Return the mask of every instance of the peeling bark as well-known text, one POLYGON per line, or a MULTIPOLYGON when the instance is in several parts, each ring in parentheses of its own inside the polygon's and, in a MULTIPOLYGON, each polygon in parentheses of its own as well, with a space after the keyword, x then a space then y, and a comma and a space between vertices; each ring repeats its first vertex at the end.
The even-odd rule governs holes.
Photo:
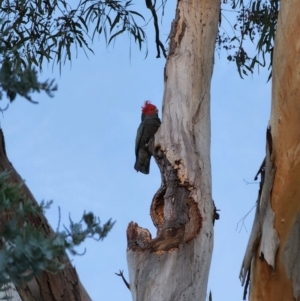
MULTIPOLYGON (((81 301, 89 301, 91 300, 88 294, 85 290, 80 281, 75 268, 72 265, 67 255, 60 257, 59 261, 65 264, 65 269, 61 272, 56 274, 52 274, 48 272, 43 272, 41 276, 33 278, 30 282, 24 283, 16 288, 18 292, 19 297, 14 293, 13 301, 21 300, 32 301, 39 300, 48 301, 68 301, 72 300, 81 301)), ((18 184, 22 184, 22 193, 25 197, 25 201, 30 199, 34 204, 38 204, 20 176, 9 161, 6 154, 4 136, 2 131, 0 128, 0 172, 6 171, 10 171, 10 182, 18 184)), ((47 235, 53 235, 54 231, 48 223, 44 215, 40 215, 37 217, 32 217, 30 222, 37 227, 47 235)))
MULTIPOLYGON (((265 165, 259 169, 264 170, 261 174, 261 181, 255 216, 254 221, 249 240, 246 250, 240 273, 240 277, 243 286, 246 280, 250 280, 249 276, 251 264, 254 256, 258 256, 266 261, 270 265, 275 269, 275 257, 279 244, 279 238, 274 226, 274 221, 275 215, 271 207, 270 202, 271 195, 275 173, 275 169, 271 160, 272 152, 272 142, 271 129, 267 129, 267 137, 266 158, 264 159, 265 165)), ((246 282, 246 289, 248 285, 246 282)))
MULTIPOLYGON (((256 230, 256 241, 251 235, 244 261, 241 276, 244 281, 246 271, 251 263, 250 288, 250 301, 293 301, 299 299, 300 290, 299 277, 300 258, 298 255, 300 243, 299 229, 300 195, 300 126, 300 72, 300 2, 296 0, 282 0, 280 5, 274 51, 272 77, 272 107, 270 125, 272 132, 272 150, 271 161, 276 170, 273 181, 273 174, 265 174, 265 181, 274 182, 268 203, 274 212, 266 211, 263 218, 263 223, 269 225, 263 229, 261 234, 256 230), (257 244, 253 250, 249 252, 249 245, 251 240, 257 244), (276 238, 277 234, 280 241, 277 252, 273 253, 279 242, 276 238), (273 227, 269 220, 274 223, 273 227)), ((258 222, 255 218, 253 229, 258 222)))
POLYGON ((210 85, 213 67, 214 48, 217 31, 220 3, 216 0, 211 1, 203 0, 182 0, 177 2, 176 17, 172 24, 168 57, 164 73, 165 85, 161 126, 153 139, 149 144, 149 149, 153 155, 160 169, 162 180, 161 186, 155 195, 151 204, 150 213, 154 224, 157 229, 157 236, 152 239, 151 235, 147 229, 143 229, 133 222, 129 224, 127 231, 128 248, 127 253, 131 293, 134 301, 171 301, 195 300, 204 301, 206 297, 206 290, 213 243, 213 223, 217 216, 211 194, 210 137, 210 85))

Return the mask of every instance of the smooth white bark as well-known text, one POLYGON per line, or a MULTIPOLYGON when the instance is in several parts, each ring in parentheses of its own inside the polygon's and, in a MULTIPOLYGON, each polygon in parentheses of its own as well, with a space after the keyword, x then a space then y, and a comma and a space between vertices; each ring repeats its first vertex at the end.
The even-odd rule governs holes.
MULTIPOLYGON (((171 30, 169 52, 165 70, 165 88, 162 114, 162 124, 155 137, 155 147, 160 148, 170 165, 164 169, 176 170, 178 185, 186 188, 187 194, 186 202, 188 217, 183 229, 183 234, 178 235, 178 240, 171 249, 169 243, 160 242, 159 246, 151 250, 146 248, 137 250, 129 247, 127 253, 131 290, 134 301, 188 301, 195 300, 204 301, 206 297, 207 282, 213 246, 213 232, 214 208, 211 192, 210 139, 210 86, 214 61, 214 49, 217 31, 220 5, 220 0, 180 0, 177 6, 177 14, 171 30)), ((152 217, 155 225, 160 225, 164 231, 164 224, 168 223, 168 217, 172 217, 174 205, 179 199, 169 194, 164 196, 163 209, 159 216, 152 213, 152 217)), ((146 230, 137 227, 135 231, 143 232, 143 237, 147 236, 146 230)), ((163 238, 168 239, 168 233, 163 238)))

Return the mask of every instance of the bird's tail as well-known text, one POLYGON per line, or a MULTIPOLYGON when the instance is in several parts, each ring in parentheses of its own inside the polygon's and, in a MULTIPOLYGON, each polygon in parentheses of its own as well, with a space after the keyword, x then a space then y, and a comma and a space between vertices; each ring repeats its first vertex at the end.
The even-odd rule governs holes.
POLYGON ((149 174, 150 168, 150 160, 148 163, 144 164, 142 164, 137 160, 135 163, 134 167, 137 172, 140 172, 145 174, 149 174))

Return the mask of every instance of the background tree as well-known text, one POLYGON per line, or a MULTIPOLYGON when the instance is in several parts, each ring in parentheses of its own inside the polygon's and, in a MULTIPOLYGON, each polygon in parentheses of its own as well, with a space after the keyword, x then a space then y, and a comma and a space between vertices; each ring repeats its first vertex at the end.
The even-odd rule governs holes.
POLYGON ((241 276, 243 282, 250 282, 250 300, 298 300, 299 294, 299 260, 298 256, 299 242, 299 161, 298 156, 299 132, 298 128, 299 112, 299 47, 300 34, 297 30, 299 26, 299 3, 295 1, 281 1, 274 50, 272 92, 272 110, 267 137, 266 158, 261 174, 261 184, 255 218, 245 257, 242 265, 241 276))
MULTIPOLYGON (((75 10, 64 1, 12 1, 1 2, 0 15, 2 22, 0 45, 1 65, 0 76, 1 98, 4 91, 12 102, 18 94, 32 102, 31 93, 43 90, 51 97, 56 89, 53 81, 39 82, 38 77, 33 65, 42 70, 44 57, 50 62, 52 55, 60 65, 67 59, 71 60, 72 45, 89 48, 88 44, 85 40, 88 36, 89 24, 95 23, 93 30, 93 37, 98 33, 104 33, 107 39, 106 23, 109 23, 110 35, 108 43, 121 33, 127 31, 138 41, 141 47, 143 31, 136 25, 133 15, 142 16, 135 12, 128 9, 132 2, 123 3, 112 1, 106 4, 90 1, 80 1, 75 10), (119 28, 121 23, 122 28, 113 33, 114 27, 119 28), (113 22, 109 15, 115 12, 113 22)), ((43 207, 39 207, 25 184, 9 162, 6 153, 3 134, 1 130, 1 170, 10 172, 4 181, 17 183, 22 191, 21 195, 7 195, 3 187, 2 210, 2 219, 1 282, 1 286, 11 281, 16 285, 20 299, 53 300, 69 300, 75 298, 81 300, 90 300, 64 250, 76 253, 74 246, 79 244, 87 237, 97 235, 102 239, 113 225, 110 221, 101 228, 99 223, 92 213, 84 214, 83 219, 87 229, 82 229, 81 224, 71 222, 71 229, 67 232, 55 233, 43 215, 43 207), (22 234, 18 229, 19 224, 24 224, 22 234), (24 211, 18 207, 23 205, 24 211)))
MULTIPOLYGON (((34 276, 40 276, 44 271, 55 274, 60 273, 66 268, 66 272, 69 268, 64 265, 62 258, 66 256, 66 251, 68 251, 73 255, 78 255, 76 248, 87 238, 93 238, 97 240, 103 240, 114 224, 110 220, 101 227, 100 220, 95 217, 93 213, 84 213, 82 219, 79 223, 75 223, 70 218, 70 227, 64 227, 64 231, 59 230, 50 232, 47 237, 44 230, 46 226, 51 230, 46 220, 41 225, 40 220, 43 216, 45 209, 49 209, 51 202, 45 203, 44 202, 40 205, 30 199, 29 190, 22 184, 17 184, 7 183, 14 178, 17 183, 21 183, 16 178, 16 173, 13 169, 10 173, 4 172, 0 173, 0 192, 1 200, 0 204, 1 222, 0 279, 0 286, 3 292, 3 297, 8 296, 14 289, 8 284, 11 282, 16 285, 24 288, 24 284, 28 282, 33 282, 34 276)), ((3 139, 2 130, 1 133, 3 139)))
POLYGON ((223 1, 223 5, 220 16, 220 26, 216 44, 218 50, 224 49, 227 53, 227 59, 236 63, 237 69, 241 78, 246 75, 251 74, 256 70, 266 67, 270 70, 268 81, 271 77, 272 73, 272 61, 273 57, 274 41, 277 25, 279 6, 280 8, 280 0, 251 0, 247 1, 239 0, 232 0, 231 2, 223 1), (228 18, 230 13, 235 15, 235 20, 228 18))

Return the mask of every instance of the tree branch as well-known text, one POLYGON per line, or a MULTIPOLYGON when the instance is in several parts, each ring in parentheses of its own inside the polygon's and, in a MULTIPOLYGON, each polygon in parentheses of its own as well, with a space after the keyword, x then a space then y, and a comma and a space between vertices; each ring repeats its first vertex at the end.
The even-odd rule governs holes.
POLYGON ((155 39, 157 51, 157 57, 155 58, 160 58, 160 49, 161 49, 165 58, 167 57, 166 52, 166 51, 162 42, 160 41, 159 36, 159 31, 158 20, 155 8, 155 2, 154 5, 153 5, 151 0, 145 0, 147 8, 151 11, 153 17, 155 30, 155 39))
POLYGON ((122 271, 120 270, 119 269, 119 273, 115 273, 116 275, 122 277, 123 280, 128 289, 130 290, 130 286, 126 279, 125 278, 123 274, 123 269, 122 271))

